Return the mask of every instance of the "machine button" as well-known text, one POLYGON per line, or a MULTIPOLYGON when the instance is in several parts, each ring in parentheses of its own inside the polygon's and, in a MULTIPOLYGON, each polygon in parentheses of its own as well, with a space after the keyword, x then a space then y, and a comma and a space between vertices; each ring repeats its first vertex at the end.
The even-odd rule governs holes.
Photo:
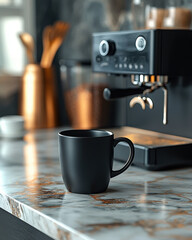
POLYGON ((115 65, 115 68, 119 68, 117 67, 119 66, 117 62, 115 65))
POLYGON ((122 70, 123 64, 120 63, 119 66, 120 70, 121 68, 122 70))
POLYGON ((131 63, 128 65, 129 69, 132 69, 133 67, 133 65, 131 63))
POLYGON ((97 62, 101 62, 102 61, 102 57, 100 56, 96 56, 96 60, 97 62))
POLYGON ((99 45, 99 52, 101 55, 102 56, 113 55, 115 52, 115 43, 113 41, 107 40, 109 41, 105 40, 102 40, 99 45))
POLYGON ((124 63, 124 68, 127 68, 127 63, 124 63))
POLYGON ((146 45, 146 41, 144 37, 140 36, 136 39, 135 45, 138 51, 143 51, 145 49, 146 45))

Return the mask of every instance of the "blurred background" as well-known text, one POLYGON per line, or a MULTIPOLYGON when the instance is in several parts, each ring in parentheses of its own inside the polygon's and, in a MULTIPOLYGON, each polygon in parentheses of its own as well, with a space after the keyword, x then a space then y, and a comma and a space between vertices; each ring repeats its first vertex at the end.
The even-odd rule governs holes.
MULTIPOLYGON (((147 0, 66 0, 0 0, 0 109, 0 116, 18 114, 20 113, 22 76, 23 76, 28 61, 24 47, 19 38, 19 34, 23 32, 27 32, 31 34, 35 42, 34 49, 35 64, 40 64, 43 51, 43 32, 46 26, 51 25, 58 21, 62 21, 68 23, 70 27, 66 34, 61 46, 54 57, 52 65, 54 66, 55 74, 54 83, 56 87, 58 120, 57 125, 87 128, 92 127, 116 127, 126 125, 175 134, 175 128, 183 126, 182 111, 192 117, 192 113, 186 108, 191 99, 191 92, 192 90, 190 78, 185 81, 187 87, 184 93, 181 93, 178 86, 184 84, 178 79, 176 80, 178 84, 173 83, 171 89, 177 92, 178 109, 179 113, 172 113, 168 126, 163 126, 160 117, 162 106, 160 102, 162 97, 158 93, 154 97, 157 106, 155 112, 151 113, 145 111, 141 117, 140 109, 136 108, 129 110, 126 98, 107 103, 102 100, 101 92, 105 86, 116 87, 124 87, 129 85, 129 77, 113 76, 109 76, 102 74, 93 74, 91 71, 91 61, 92 33, 99 32, 139 29, 150 28, 191 28, 191 17, 192 1, 172 0, 167 1, 147 0), (182 94, 185 95, 186 102, 181 104, 182 94), (173 121, 178 114, 178 122, 173 121), (84 119, 84 116, 89 116, 90 120, 84 119), (82 101, 82 106, 78 105, 82 101), (89 106, 85 107, 89 102, 89 106)), ((177 131, 177 135, 190 135, 184 126, 181 130, 177 131)), ((169 94, 174 97, 169 101, 175 101, 175 92, 169 94)), ((189 116, 187 125, 190 126, 191 119, 189 116)))
MULTIPOLYGON (((44 28, 48 25, 53 25, 56 21, 61 20, 70 24, 70 28, 62 45, 55 57, 53 64, 56 69, 56 81, 59 100, 59 125, 70 124, 68 115, 65 108, 63 92, 63 80, 61 76, 61 68, 64 77, 65 66, 60 67, 70 60, 73 60, 74 64, 83 64, 83 72, 85 63, 89 65, 91 58, 91 42, 93 32, 117 30, 121 27, 118 22, 121 14, 126 12, 130 5, 130 1, 107 1, 103 2, 98 0, 94 1, 86 0, 72 0, 43 0, 39 1, 33 0, 0 0, 0 82, 1 86, 0 91, 0 116, 18 114, 19 110, 19 91, 21 87, 21 80, 27 61, 25 50, 18 36, 21 32, 28 32, 33 36, 35 43, 34 55, 37 63, 40 63, 43 49, 43 42, 42 37, 44 28)), ((124 112, 116 101, 111 111, 118 111, 118 114, 111 113, 113 117, 109 125, 119 125, 122 121, 124 112)), ((117 84, 112 76, 109 81, 112 86, 117 84)), ((126 26, 127 30, 131 26, 126 26)), ((91 66, 89 66, 90 70, 91 72, 91 66)), ((108 81, 107 76, 105 80, 108 81)))

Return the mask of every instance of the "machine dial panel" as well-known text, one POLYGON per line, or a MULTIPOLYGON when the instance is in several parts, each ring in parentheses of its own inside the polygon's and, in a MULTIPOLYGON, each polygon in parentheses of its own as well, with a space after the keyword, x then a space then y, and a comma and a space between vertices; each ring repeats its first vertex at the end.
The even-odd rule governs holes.
POLYGON ((120 74, 145 74, 149 72, 149 66, 150 56, 149 52, 150 46, 150 32, 117 32, 103 33, 93 34, 93 60, 92 58, 93 64, 93 71, 98 72, 102 72, 120 74))

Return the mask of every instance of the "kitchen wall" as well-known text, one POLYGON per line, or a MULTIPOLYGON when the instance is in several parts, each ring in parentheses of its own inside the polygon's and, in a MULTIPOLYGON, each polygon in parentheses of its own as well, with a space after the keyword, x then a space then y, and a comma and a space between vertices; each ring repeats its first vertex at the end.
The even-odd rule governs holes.
MULTIPOLYGON (((129 8, 130 1, 120 0, 55 0, 28 0, 23 3, 35 3, 35 9, 34 13, 35 25, 34 29, 29 28, 25 28, 25 31, 32 33, 36 43, 36 58, 37 62, 40 62, 43 48, 42 43, 42 33, 45 26, 53 23, 58 20, 62 20, 66 22, 70 23, 70 30, 68 33, 64 43, 56 55, 54 62, 57 72, 57 81, 60 109, 60 124, 68 124, 68 120, 65 109, 62 88, 62 83, 60 77, 60 60, 62 59, 91 60, 91 36, 93 32, 108 31, 122 29, 129 29, 130 25, 129 20, 127 20, 127 14, 126 9, 129 8)), ((20 81, 22 70, 15 81, 16 85, 11 83, 15 80, 15 75, 11 81, 6 81, 6 80, 1 81, 0 102, 0 116, 15 114, 19 113, 19 95, 20 81), (5 92, 8 85, 8 91, 5 97, 5 92), (14 91, 12 90, 15 85, 14 91)), ((122 125, 125 118, 125 107, 121 106, 126 103, 124 99, 113 103, 114 107, 112 108, 115 112, 111 114, 111 125, 122 125)), ((112 86, 120 85, 125 86, 125 79, 122 79, 120 84, 110 78, 109 81, 112 86)), ((21 48, 23 56, 25 56, 24 49, 17 38, 19 47, 21 48)), ((25 22, 29 22, 29 16, 26 20, 25 22)), ((30 14, 29 15, 33 13, 32 8, 30 14)))
POLYGON ((75 59, 86 60, 91 58, 91 36, 93 32, 111 31, 115 30, 124 29, 128 29, 131 27, 128 19, 127 18, 127 11, 126 11, 129 7, 131 1, 119 0, 104 0, 106 1, 98 0, 44 0, 40 1, 36 1, 37 21, 38 50, 38 60, 41 53, 41 40, 40 40, 43 27, 48 24, 53 22, 59 19, 70 23, 71 28, 70 29, 59 53, 59 58, 71 58, 75 59))
MULTIPOLYGON (((64 21, 70 23, 70 29, 61 47, 56 56, 54 63, 57 68, 57 74, 59 79, 59 67, 61 59, 90 60, 91 59, 92 43, 92 32, 112 31, 122 29, 130 29, 131 27, 130 21, 127 10, 129 8, 131 1, 119 0, 72 0, 42 0, 40 1, 36 1, 36 10, 37 16, 36 20, 37 42, 37 60, 40 61, 42 50, 42 33, 43 29, 46 25, 51 24, 58 20, 64 21)), ((125 106, 126 100, 124 99, 112 103, 113 107, 112 108, 111 119, 109 123, 110 126, 117 126, 125 124, 126 115, 125 106)), ((124 78, 116 80, 115 78, 106 76, 107 80, 112 87, 125 87, 126 81, 124 78)), ((60 98, 60 109, 65 109, 63 102, 61 89, 62 89, 60 78, 58 82, 58 89, 60 98)), ((67 122, 67 118, 66 113, 59 117, 64 124, 67 122)))
POLYGON ((18 114, 19 90, 20 88, 21 76, 26 60, 23 47, 19 39, 18 34, 24 31, 29 31, 34 36, 33 32, 34 14, 33 8, 34 0, 21 0, 17 1, 13 0, 14 1, 0 1, 0 116, 18 114))

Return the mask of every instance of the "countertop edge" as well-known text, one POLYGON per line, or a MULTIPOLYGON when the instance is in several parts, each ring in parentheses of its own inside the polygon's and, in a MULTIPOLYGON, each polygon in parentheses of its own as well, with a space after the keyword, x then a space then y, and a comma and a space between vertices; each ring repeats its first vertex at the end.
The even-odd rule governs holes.
POLYGON ((59 222, 29 206, 25 204, 20 202, 4 193, 4 192, 0 191, 0 208, 1 208, 11 214, 28 224, 54 239, 58 239, 62 240, 73 239, 92 240, 92 238, 86 236, 82 233, 77 231, 66 225, 59 222))

